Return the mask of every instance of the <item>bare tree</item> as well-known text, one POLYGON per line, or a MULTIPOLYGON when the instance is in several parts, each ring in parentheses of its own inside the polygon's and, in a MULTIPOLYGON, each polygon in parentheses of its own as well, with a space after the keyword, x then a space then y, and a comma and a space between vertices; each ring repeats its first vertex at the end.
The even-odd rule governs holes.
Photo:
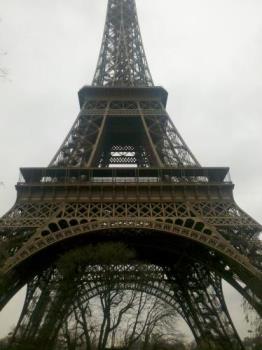
POLYGON ((242 304, 242 308, 244 312, 246 321, 249 325, 250 326, 249 333, 250 334, 249 338, 254 338, 261 337, 262 331, 262 319, 260 316, 252 306, 246 299, 243 299, 242 304))
MULTIPOLYGON (((134 252, 122 244, 118 243, 107 243, 72 250, 61 257, 50 271, 50 282, 44 284, 46 287, 47 297, 43 298, 45 291, 41 291, 39 303, 37 297, 34 308, 47 310, 44 314, 32 315, 37 316, 34 320, 36 326, 35 331, 30 333, 32 342, 37 349, 97 350, 114 349, 121 346, 126 349, 131 349, 135 347, 140 350, 149 350, 153 342, 175 342, 177 337, 175 326, 177 316, 174 309, 154 296, 147 294, 147 290, 141 289, 141 284, 146 285, 146 276, 144 270, 145 265, 136 261, 134 252), (125 277, 131 272, 131 280, 125 277)), ((21 326, 21 338, 18 344, 23 344, 23 323, 21 326)), ((28 342, 30 338, 24 338, 28 342)))

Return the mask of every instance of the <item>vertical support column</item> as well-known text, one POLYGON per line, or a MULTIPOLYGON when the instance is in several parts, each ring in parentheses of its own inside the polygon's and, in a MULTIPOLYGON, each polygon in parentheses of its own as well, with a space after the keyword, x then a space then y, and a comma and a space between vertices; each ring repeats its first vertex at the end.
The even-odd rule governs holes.
POLYGON ((107 102, 107 106, 104 113, 101 126, 100 126, 96 140, 93 146, 93 148, 89 159, 87 165, 87 167, 91 167, 94 162, 94 159, 96 159, 98 155, 97 155, 100 143, 101 143, 101 137, 104 131, 106 121, 106 117, 108 113, 109 106, 109 102, 107 102))
POLYGON ((180 305, 185 320, 188 324, 192 331, 198 344, 207 346, 211 349, 226 350, 224 349, 245 350, 231 319, 224 300, 221 282, 221 278, 216 275, 203 266, 197 263, 193 265, 187 273, 178 272, 174 270, 170 277, 174 287, 176 298, 180 305))
POLYGON ((143 112, 139 104, 139 101, 137 102, 140 115, 145 132, 146 135, 151 149, 150 152, 151 155, 154 159, 158 167, 163 167, 163 164, 161 159, 160 158, 155 146, 153 142, 146 122, 145 119, 143 112))
POLYGON ((38 336, 38 331, 48 309, 51 299, 50 295, 52 292, 50 285, 52 277, 52 270, 50 269, 41 274, 28 283, 26 296, 24 306, 20 317, 12 337, 11 343, 19 342, 20 338, 24 342, 31 342, 38 336))
POLYGON ((26 345, 35 346, 38 350, 55 349, 56 347, 57 336, 72 303, 72 301, 77 290, 76 286, 72 284, 72 289, 66 291, 60 276, 58 276, 56 270, 52 267, 36 277, 29 283, 25 302, 20 318, 10 343, 10 345, 19 345, 28 346, 26 345))

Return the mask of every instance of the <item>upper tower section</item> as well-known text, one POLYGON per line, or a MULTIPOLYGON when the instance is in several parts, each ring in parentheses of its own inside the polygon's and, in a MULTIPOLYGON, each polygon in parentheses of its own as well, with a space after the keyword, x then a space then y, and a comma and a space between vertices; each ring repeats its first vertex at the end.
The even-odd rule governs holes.
POLYGON ((148 65, 142 41, 138 20, 135 0, 109 0, 108 3, 106 20, 101 49, 93 81, 93 86, 104 87, 144 87, 153 86, 153 82, 148 65))
POLYGON ((199 167, 200 165, 174 126, 166 111, 167 92, 162 88, 154 86, 148 66, 142 42, 138 21, 135 0, 108 0, 107 16, 100 54, 92 86, 84 86, 79 92, 79 98, 81 110, 78 117, 62 145, 51 162, 49 167, 110 168, 126 167, 149 168, 178 167, 199 167))

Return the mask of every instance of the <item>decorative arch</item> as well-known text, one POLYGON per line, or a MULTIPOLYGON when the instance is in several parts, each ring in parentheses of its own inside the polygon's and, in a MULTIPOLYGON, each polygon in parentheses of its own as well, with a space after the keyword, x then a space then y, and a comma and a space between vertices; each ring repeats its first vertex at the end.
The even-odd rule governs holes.
MULTIPOLYGON (((84 217, 68 217, 55 217, 36 231, 28 241, 16 252, 14 256, 7 259, 3 269, 3 273, 9 273, 16 270, 31 258, 48 248, 64 242, 67 240, 96 234, 111 235, 115 232, 120 232, 124 230, 135 230, 140 235, 147 235, 150 241, 150 233, 155 232, 172 237, 178 237, 198 244, 207 249, 210 255, 220 254, 220 261, 225 260, 219 267, 220 269, 219 274, 227 276, 226 280, 244 296, 256 309, 262 315, 262 306, 260 296, 261 273, 249 262, 248 258, 244 256, 240 253, 218 232, 214 226, 207 224, 197 217, 180 217, 170 218, 126 217, 106 218, 102 219, 98 218, 88 219, 84 217), (246 286, 242 286, 233 275, 237 275, 239 279, 246 286)), ((17 283, 16 288, 8 292, 8 296, 3 296, 0 301, 2 308, 6 303, 19 288, 17 283)))
POLYGON ((217 231, 215 227, 206 224, 197 217, 188 218, 178 217, 174 219, 169 218, 165 219, 156 219, 140 217, 119 217, 117 218, 110 218, 89 220, 76 218, 55 218, 46 225, 39 229, 16 253, 13 257, 8 258, 3 269, 4 272, 8 272, 30 257, 36 254, 40 251, 59 242, 63 241, 70 238, 95 232, 110 231, 121 229, 131 229, 147 231, 153 231, 164 232, 173 236, 176 236, 191 240, 221 254, 246 271, 246 273, 256 278, 261 279, 262 275, 260 271, 253 266, 246 257, 239 252, 217 231))
MULTIPOLYGON (((110 279, 106 278, 110 285, 110 290, 133 290, 140 291, 158 298, 172 307, 185 321, 188 325, 197 341, 201 342, 206 337, 212 342, 225 341, 228 346, 228 338, 232 344, 239 344, 239 350, 241 347, 241 342, 235 330, 231 319, 228 313, 222 292, 221 279, 213 273, 209 273, 205 275, 207 271, 203 265, 197 267, 197 273, 195 277, 195 282, 201 284, 204 291, 207 287, 212 290, 213 302, 208 298, 205 298, 205 293, 194 296, 194 293, 188 293, 188 297, 194 299, 186 305, 186 299, 180 297, 183 287, 187 287, 175 276, 172 276, 172 270, 167 268, 151 264, 128 264, 110 266, 111 272, 110 279), (197 319, 194 308, 199 308, 200 304, 203 311, 203 318, 197 319), (210 317, 204 312, 213 307, 215 312, 210 317), (210 321, 210 330, 206 330, 204 318, 210 321), (191 307, 192 301, 195 301, 193 309, 191 307)), ((67 301, 65 309, 57 287, 62 276, 55 270, 50 269, 44 277, 45 283, 41 283, 41 276, 34 279, 28 286, 26 301, 18 324, 17 329, 24 324, 30 323, 31 311, 37 307, 37 302, 43 306, 42 303, 49 303, 50 300, 55 309, 57 309, 57 304, 61 303, 61 307, 57 311, 59 315, 57 322, 50 330, 53 338, 57 335, 62 324, 77 307, 74 303, 76 292, 81 305, 94 297, 103 293, 108 287, 102 275, 104 270, 96 265, 88 265, 84 270, 80 285, 74 286, 72 295, 70 294, 71 303, 67 301), (39 286, 43 288, 39 300, 35 293, 39 286), (52 291, 52 298, 46 296, 52 291), (95 276, 93 280, 90 276, 95 276)), ((48 315, 42 314, 37 324, 33 327, 22 327, 25 331, 24 337, 35 337, 35 332, 42 329, 40 325, 45 323, 44 320, 48 315)), ((45 308, 53 312, 50 306, 45 308)), ((194 281, 190 279, 191 283, 194 281)))

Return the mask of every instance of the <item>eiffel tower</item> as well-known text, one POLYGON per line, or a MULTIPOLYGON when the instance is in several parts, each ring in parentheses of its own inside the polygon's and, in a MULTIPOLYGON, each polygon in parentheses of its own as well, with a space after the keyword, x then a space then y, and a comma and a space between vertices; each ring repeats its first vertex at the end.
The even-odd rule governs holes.
MULTIPOLYGON (((50 267, 57 256, 69 249, 93 242, 112 240, 126 243, 135 248, 148 263, 145 267, 148 280, 140 286, 145 292, 157 296, 174 307, 188 324, 197 342, 218 348, 244 349, 225 304, 222 287, 222 280, 227 281, 262 315, 260 225, 240 208, 234 201, 233 192, 234 186, 229 177, 229 167, 210 168, 201 166, 177 130, 166 110, 168 94, 164 88, 154 85, 144 51, 138 21, 135 0, 109 0, 102 44, 92 85, 83 87, 79 92, 80 112, 70 131, 48 167, 38 168, 21 168, 21 177, 16 186, 18 199, 11 209, 0 221, 1 253, 1 275, 7 284, 0 297, 1 309, 27 283, 27 292, 24 306, 18 324, 23 326, 25 336, 36 334, 48 318, 48 303, 46 293, 52 291, 51 282, 55 277, 55 272, 50 267)), ((131 284, 135 277, 134 270, 126 266, 124 283, 131 284)), ((62 324, 58 321, 50 329, 50 336, 55 337, 62 324)), ((98 274, 94 267, 90 266, 90 274, 98 274)), ((59 300, 60 306, 63 311, 63 300, 59 300)))

